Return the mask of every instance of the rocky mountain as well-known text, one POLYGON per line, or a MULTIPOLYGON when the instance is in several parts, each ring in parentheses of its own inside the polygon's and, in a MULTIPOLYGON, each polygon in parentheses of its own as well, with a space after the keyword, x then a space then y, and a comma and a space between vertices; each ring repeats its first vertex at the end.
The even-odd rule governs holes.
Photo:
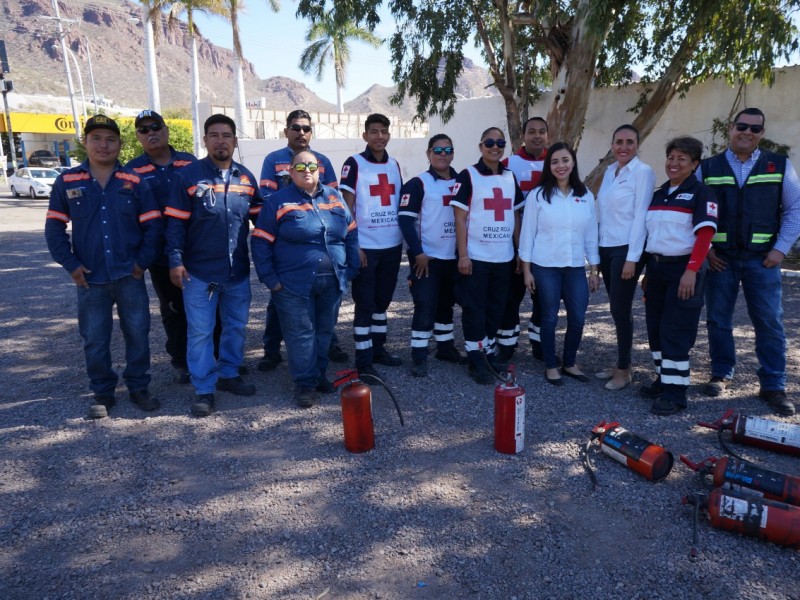
MULTIPOLYGON (((65 25, 67 46, 83 65, 90 54, 98 94, 121 106, 142 107, 147 104, 147 86, 144 68, 144 34, 141 5, 119 0, 90 0, 75 2, 60 0, 59 9, 65 25)), ((15 90, 22 94, 66 96, 67 92, 60 46, 51 2, 47 0, 0 0, 0 39, 5 40, 15 90)), ((162 109, 186 109, 190 101, 190 42, 185 25, 175 31, 161 24, 156 49, 162 109)), ((286 77, 259 78, 252 64, 246 61, 244 77, 248 97, 266 97, 269 108, 290 109, 301 106, 310 111, 335 112, 335 105, 321 99, 302 83, 286 77)), ((234 79, 232 51, 218 47, 200 35, 198 40, 201 98, 214 104, 232 106, 234 79)), ((394 108, 388 100, 395 90, 375 85, 344 106, 348 112, 385 112, 410 118, 413 114, 412 104, 394 108)), ((457 93, 465 97, 487 96, 488 74, 468 61, 457 93)), ((91 98, 91 84, 84 70, 83 82, 86 96, 91 98)), ((79 79, 73 74, 76 88, 79 79)))

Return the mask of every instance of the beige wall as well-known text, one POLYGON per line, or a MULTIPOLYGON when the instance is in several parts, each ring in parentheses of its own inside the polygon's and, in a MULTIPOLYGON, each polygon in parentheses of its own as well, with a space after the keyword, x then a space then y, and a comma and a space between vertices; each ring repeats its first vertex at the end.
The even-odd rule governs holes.
MULTIPOLYGON (((665 179, 663 170, 664 148, 668 140, 678 135, 692 135, 701 139, 708 149, 712 142, 710 128, 714 118, 726 118, 736 97, 736 90, 719 81, 712 81, 693 87, 684 99, 674 99, 653 133, 643 142, 640 153, 642 159, 654 167, 660 182, 665 179)), ((775 85, 769 89, 757 82, 748 85, 743 96, 743 105, 760 107, 767 115, 767 137, 776 142, 789 145, 791 149, 789 156, 797 168, 800 164, 800 103, 797 98, 800 87, 800 66, 777 69, 775 85)), ((611 134, 618 125, 633 121, 634 115, 626 110, 636 102, 638 85, 629 87, 597 89, 593 92, 578 156, 581 175, 586 176, 608 150, 611 134)), ((498 126, 507 132, 504 104, 500 97, 459 101, 454 118, 445 125, 436 117, 430 119, 430 134, 445 133, 452 137, 456 151, 454 167, 460 169, 477 161, 479 136, 482 131, 491 126, 498 126)), ((427 169, 425 154, 427 139, 394 139, 388 145, 388 152, 400 162, 405 180, 427 169)), ((365 144, 361 139, 324 139, 312 141, 312 146, 329 157, 338 172, 347 156, 363 151, 365 144)), ((265 154, 286 145, 284 140, 250 140, 241 142, 242 162, 258 176, 265 154)), ((529 114, 546 116, 549 97, 545 95, 529 114)))

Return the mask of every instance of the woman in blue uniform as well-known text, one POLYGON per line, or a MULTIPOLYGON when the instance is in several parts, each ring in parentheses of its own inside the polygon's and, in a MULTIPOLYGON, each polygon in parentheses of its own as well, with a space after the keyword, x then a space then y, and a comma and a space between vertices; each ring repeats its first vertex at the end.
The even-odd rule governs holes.
POLYGON ((654 400, 650 412, 659 415, 673 415, 686 408, 690 374, 689 354, 694 345, 703 304, 707 266, 705 261, 713 234, 716 230, 718 208, 714 192, 696 178, 695 171, 700 163, 703 147, 702 142, 692 137, 678 137, 667 143, 665 168, 668 181, 655 191, 646 218, 648 260, 646 270, 645 299, 648 340, 658 376, 652 384, 642 388, 642 394, 654 400))

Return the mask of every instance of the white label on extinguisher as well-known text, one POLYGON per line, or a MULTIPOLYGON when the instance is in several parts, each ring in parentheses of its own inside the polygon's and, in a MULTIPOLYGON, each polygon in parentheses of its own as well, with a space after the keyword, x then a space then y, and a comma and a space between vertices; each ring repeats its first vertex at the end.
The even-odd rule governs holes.
POLYGON ((525 395, 521 394, 515 398, 515 427, 514 431, 515 437, 515 453, 521 452, 524 448, 525 407, 525 395))
POLYGON ((744 431, 745 435, 762 440, 795 447, 800 449, 800 427, 788 423, 778 422, 758 417, 747 416, 745 422, 744 431))
POLYGON ((616 461, 626 466, 628 461, 627 457, 623 454, 605 444, 600 445, 601 452, 607 455, 616 461))
MULTIPOLYGON (((742 521, 746 518, 752 520, 755 507, 752 503, 744 499, 728 496, 724 494, 720 496, 720 507, 719 512, 721 517, 736 521, 742 521)), ((768 518, 768 507, 764 504, 759 525, 762 529, 766 527, 768 518)))

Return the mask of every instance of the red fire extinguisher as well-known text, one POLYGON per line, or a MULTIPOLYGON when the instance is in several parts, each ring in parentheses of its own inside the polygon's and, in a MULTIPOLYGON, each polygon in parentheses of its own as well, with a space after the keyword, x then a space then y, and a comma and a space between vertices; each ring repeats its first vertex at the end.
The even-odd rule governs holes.
MULTIPOLYGON (((697 494, 684 498, 683 502, 694 506, 696 523, 697 509, 705 509, 708 513, 710 524, 715 527, 766 540, 779 545, 800 550, 800 507, 720 488, 716 488, 708 494, 697 494)), ((696 544, 697 536, 695 527, 692 554, 696 555, 696 544)))
POLYGON ((674 461, 672 453, 657 445, 625 429, 617 422, 609 422, 603 421, 593 428, 591 438, 582 451, 584 466, 589 474, 595 487, 597 486, 597 481, 589 460, 588 451, 591 444, 594 440, 599 440, 600 451, 651 481, 658 482, 666 478, 671 471, 674 461))
POLYGON ((710 457, 699 463, 693 463, 685 456, 681 455, 680 459, 690 468, 702 476, 711 474, 713 487, 722 487, 744 493, 758 494, 768 499, 800 506, 800 478, 787 474, 763 468, 748 461, 726 456, 720 458, 710 457))
MULTIPOLYGON (((334 385, 340 388, 340 396, 344 436, 344 445, 347 450, 354 453, 366 452, 374 448, 375 443, 374 428, 372 413, 372 390, 360 377, 356 369, 338 372, 334 385)), ((377 377, 364 375, 381 385, 387 390, 395 405, 402 425, 404 425, 404 420, 396 399, 389 388, 377 377)))
POLYGON ((730 409, 719 419, 711 423, 703 422, 697 424, 701 426, 716 429, 719 433, 720 442, 728 452, 721 435, 722 431, 729 430, 734 441, 745 444, 783 453, 800 456, 800 426, 793 424, 776 421, 754 416, 741 415, 730 409))
POLYGON ((521 452, 524 448, 525 406, 525 390, 516 383, 516 369, 514 365, 509 365, 505 379, 495 387, 494 396, 494 403, 495 449, 499 452, 507 454, 515 454, 521 452))

